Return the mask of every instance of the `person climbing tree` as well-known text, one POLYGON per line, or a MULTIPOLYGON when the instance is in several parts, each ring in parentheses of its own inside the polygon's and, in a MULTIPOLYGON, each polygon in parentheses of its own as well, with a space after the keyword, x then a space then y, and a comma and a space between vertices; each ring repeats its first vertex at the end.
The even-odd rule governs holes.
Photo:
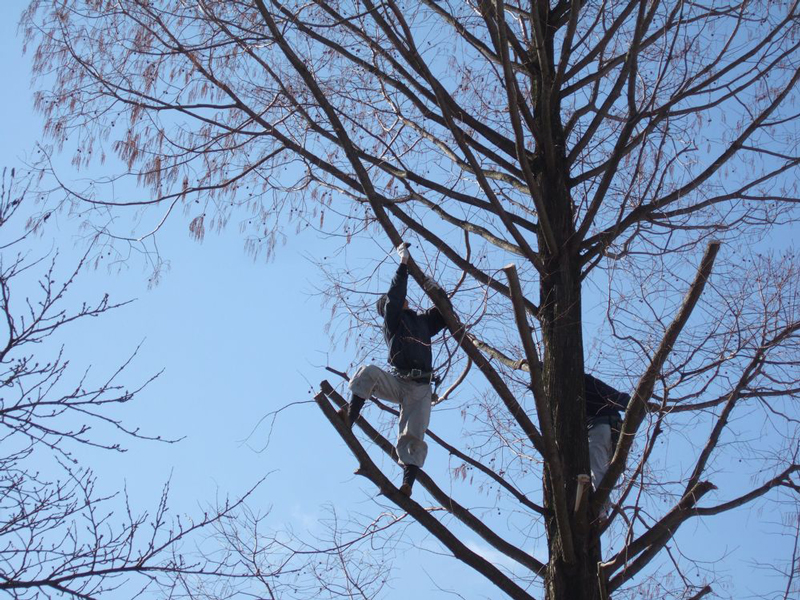
POLYGON ((585 374, 586 404, 587 423, 592 487, 596 490, 607 470, 616 442, 611 432, 618 431, 622 420, 620 412, 625 410, 630 400, 630 395, 617 390, 589 374, 585 374))
POLYGON ((388 361, 392 372, 387 372, 373 364, 361 366, 350 382, 351 402, 340 411, 349 428, 356 422, 366 399, 372 395, 400 405, 398 428, 397 453, 403 469, 403 480, 399 491, 407 496, 411 495, 414 481, 427 456, 427 445, 424 438, 430 419, 432 400, 431 384, 434 379, 432 360, 431 339, 446 326, 439 311, 434 307, 418 314, 409 307, 406 297, 407 291, 409 249, 405 242, 396 247, 401 261, 387 293, 378 298, 377 311, 384 320, 383 333, 389 350, 388 361))

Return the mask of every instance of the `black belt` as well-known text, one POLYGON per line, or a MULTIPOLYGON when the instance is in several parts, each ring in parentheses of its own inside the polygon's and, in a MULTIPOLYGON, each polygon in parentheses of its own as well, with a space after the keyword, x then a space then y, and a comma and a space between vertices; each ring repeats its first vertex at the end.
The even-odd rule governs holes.
POLYGON ((413 369, 407 370, 403 369, 393 368, 393 373, 397 376, 403 379, 408 379, 418 383, 431 383, 434 379, 434 373, 430 371, 424 371, 420 369, 413 369))

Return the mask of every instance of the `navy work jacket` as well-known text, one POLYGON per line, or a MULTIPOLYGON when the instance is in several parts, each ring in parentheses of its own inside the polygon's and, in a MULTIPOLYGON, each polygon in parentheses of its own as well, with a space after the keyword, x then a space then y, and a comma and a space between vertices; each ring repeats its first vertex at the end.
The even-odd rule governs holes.
POLYGON ((407 292, 408 272, 407 265, 401 263, 390 285, 384 310, 384 323, 383 332, 389 351, 388 363, 399 370, 408 371, 415 369, 425 372, 432 372, 432 356, 431 339, 445 327, 445 323, 438 309, 433 307, 419 314, 410 309, 403 309, 407 292))
POLYGON ((631 398, 629 394, 619 391, 608 385, 602 381, 588 374, 585 374, 586 402, 586 414, 588 418, 603 416, 614 416, 625 410, 631 398))

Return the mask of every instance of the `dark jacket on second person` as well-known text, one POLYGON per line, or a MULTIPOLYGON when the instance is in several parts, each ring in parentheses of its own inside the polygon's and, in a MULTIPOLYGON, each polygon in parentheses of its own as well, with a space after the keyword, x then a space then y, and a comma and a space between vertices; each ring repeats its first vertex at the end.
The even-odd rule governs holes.
POLYGON ((384 300, 379 306, 384 319, 383 333, 389 350, 389 364, 402 371, 417 369, 426 373, 432 371, 432 358, 431 339, 446 326, 438 309, 433 307, 419 314, 412 310, 403 308, 406 299, 408 275, 407 265, 400 264, 384 300))
POLYGON ((586 414, 589 419, 602 416, 615 416, 626 409, 631 397, 629 394, 616 390, 602 381, 588 374, 585 374, 586 402, 586 414))

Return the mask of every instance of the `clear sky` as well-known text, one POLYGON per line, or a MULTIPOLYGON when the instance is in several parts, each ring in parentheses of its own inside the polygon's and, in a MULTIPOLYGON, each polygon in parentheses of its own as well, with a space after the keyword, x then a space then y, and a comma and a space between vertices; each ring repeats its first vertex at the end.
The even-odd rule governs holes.
MULTIPOLYGON (((170 478, 174 512, 191 514, 226 495, 235 496, 269 475, 254 500, 259 509, 273 508, 270 523, 276 528, 317 529, 326 504, 372 512, 373 487, 352 475, 356 462, 313 404, 298 405, 281 414, 267 450, 255 452, 265 444, 269 427, 256 425, 265 414, 293 402, 311 400, 310 390, 325 376, 324 364, 347 368, 353 353, 333 351, 323 330, 329 315, 312 292, 320 274, 306 255, 324 255, 327 244, 310 233, 291 237, 273 262, 254 261, 246 255, 235 226, 220 234, 208 234, 202 244, 190 239, 187 218, 169 220, 159 248, 172 267, 154 289, 147 289, 148 268, 135 256, 120 273, 101 267, 85 273, 73 290, 73 301, 96 299, 108 292, 116 302, 136 298, 134 303, 102 317, 81 323, 61 338, 74 365, 75 377, 88 364, 99 377, 119 366, 141 342, 141 350, 124 380, 132 386, 157 372, 165 371, 126 412, 126 424, 151 434, 184 439, 173 445, 122 440, 129 453, 80 452, 83 458, 97 471, 104 492, 127 486, 134 506, 155 507, 162 485, 170 478)), ((34 151, 42 124, 33 112, 27 59, 21 58, 21 41, 16 36, 16 24, 25 0, 6 0, 0 7, 0 64, 4 65, 5 92, 0 99, 0 165, 14 166, 34 151)), ((429 554, 408 553, 398 559, 394 589, 385 597, 438 597, 432 576, 438 585, 471 586, 465 597, 497 596, 493 588, 453 561, 429 554)), ((82 251, 76 222, 58 214, 40 241, 42 254, 58 246, 62 268, 67 269, 82 251)), ((458 416, 444 410, 434 414, 433 429, 458 428, 458 416)), ((433 452, 426 467, 446 482, 447 457, 433 452)), ((738 514, 715 521, 731 528, 747 515, 738 514)), ((541 549, 528 550, 543 559, 541 549)), ((61 161, 60 168, 68 169, 68 161, 61 161)), ((708 526, 688 525, 687 530, 708 526)))

